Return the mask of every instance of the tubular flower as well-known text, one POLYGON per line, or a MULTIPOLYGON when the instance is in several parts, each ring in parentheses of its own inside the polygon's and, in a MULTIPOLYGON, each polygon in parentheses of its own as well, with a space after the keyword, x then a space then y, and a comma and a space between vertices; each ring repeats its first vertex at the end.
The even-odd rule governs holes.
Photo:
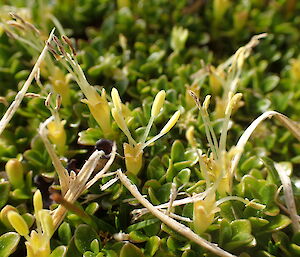
POLYGON ((85 76, 83 71, 78 62, 76 56, 76 52, 72 45, 71 40, 65 36, 62 36, 62 42, 56 37, 54 37, 54 43, 57 49, 49 43, 48 45, 49 49, 56 59, 59 60, 72 76, 77 83, 86 98, 81 101, 87 104, 92 115, 95 119, 102 130, 104 137, 108 138, 112 138, 111 120, 110 115, 110 109, 106 98, 106 94, 104 88, 102 91, 100 96, 95 88, 89 84, 85 76), (69 51, 65 48, 66 44, 69 48, 69 51))
POLYGON ((219 209, 217 206, 215 198, 215 193, 214 192, 208 194, 205 199, 194 202, 193 209, 193 223, 194 229, 196 233, 201 234, 206 231, 209 226, 213 223, 215 215, 215 213, 219 211, 219 209))
POLYGON ((70 76, 66 75, 62 70, 55 66, 53 69, 54 69, 53 73, 49 78, 50 81, 53 87, 53 90, 62 97, 62 104, 65 105, 70 105, 70 90, 69 86, 70 76))
POLYGON ((167 133, 175 125, 178 120, 180 116, 180 111, 175 112, 168 122, 158 134, 152 138, 150 140, 146 141, 154 121, 159 114, 163 106, 165 99, 165 91, 161 90, 156 96, 153 103, 151 111, 151 116, 147 126, 140 142, 136 142, 133 138, 127 126, 126 120, 126 116, 128 116, 126 109, 122 103, 117 89, 113 88, 111 94, 112 99, 114 106, 111 111, 114 119, 120 129, 121 129, 128 139, 128 143, 124 143, 124 148, 125 162, 127 170, 133 174, 137 175, 142 167, 142 163, 143 149, 167 133))
POLYGON ((48 134, 51 141, 56 147, 59 154, 62 155, 63 155, 66 149, 66 133, 64 127, 64 126, 66 122, 65 120, 55 119, 47 125, 48 131, 49 134, 48 134))
POLYGON ((47 124, 48 134, 51 141, 56 147, 57 152, 61 155, 65 155, 64 154, 67 148, 66 143, 67 135, 66 137, 66 132, 64 128, 64 126, 66 123, 66 121, 60 119, 58 111, 61 105, 61 103, 62 99, 60 95, 57 95, 56 101, 56 105, 54 108, 51 104, 51 93, 50 93, 47 98, 45 102, 46 108, 47 106, 52 115, 52 120, 47 124))
MULTIPOLYGON (((44 40, 42 35, 43 33, 34 26, 29 18, 29 17, 24 16, 24 12, 21 16, 15 13, 9 13, 12 19, 5 22, 1 24, 3 28, 7 35, 19 42, 30 54, 34 59, 38 59, 37 58, 44 47, 44 40)), ((54 63, 49 54, 47 54, 43 62, 40 66, 40 71, 42 75, 49 78, 54 92, 61 95, 62 99, 63 105, 70 105, 70 98, 69 77, 58 67, 54 63)), ((39 75, 36 76, 38 85, 42 86, 39 79, 39 75)))
POLYGON ((105 89, 102 89, 101 93, 101 97, 94 89, 95 98, 94 102, 87 99, 83 99, 82 102, 87 104, 92 115, 97 122, 101 128, 105 136, 109 136, 110 135, 112 130, 111 127, 110 109, 106 97, 106 93, 105 89))
POLYGON ((54 231, 54 227, 53 220, 48 210, 42 209, 43 204, 42 202, 42 198, 41 194, 39 190, 37 190, 34 195, 33 200, 34 210, 34 214, 36 221, 37 227, 37 231, 32 230, 29 237, 29 230, 28 226, 26 222, 20 214, 16 211, 12 210, 8 212, 7 216, 10 223, 20 236, 24 236, 27 241, 25 243, 27 251, 27 257, 49 257, 51 253, 50 244, 50 240, 54 231))

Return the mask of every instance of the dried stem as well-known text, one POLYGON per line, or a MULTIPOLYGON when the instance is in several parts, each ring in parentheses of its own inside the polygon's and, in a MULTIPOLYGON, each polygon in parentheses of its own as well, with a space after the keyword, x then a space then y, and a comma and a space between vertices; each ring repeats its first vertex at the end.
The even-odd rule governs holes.
POLYGON ((46 122, 41 123, 40 127, 38 131, 42 140, 51 159, 54 167, 58 175, 59 181, 59 182, 61 186, 62 195, 64 196, 66 193, 68 188, 69 182, 69 175, 66 169, 64 168, 55 152, 54 148, 50 142, 47 137, 47 131, 46 126, 55 118, 52 116, 45 121, 46 122))
POLYGON ((231 253, 227 252, 216 245, 202 238, 193 232, 192 230, 180 223, 171 218, 157 209, 147 200, 143 197, 135 185, 132 184, 125 174, 124 175, 120 169, 117 173, 122 183, 139 202, 144 206, 155 216, 168 226, 177 232, 181 234, 190 240, 205 248, 211 252, 219 256, 230 257, 235 257, 231 253))
POLYGON ((284 115, 278 112, 274 111, 268 111, 264 113, 251 123, 251 125, 245 130, 243 134, 240 138, 236 146, 236 148, 241 150, 234 156, 234 157, 231 163, 230 174, 234 174, 244 148, 247 142, 254 131, 261 122, 268 118, 272 118, 273 116, 284 126, 300 141, 300 127, 293 121, 284 115))
POLYGON ((10 121, 14 114, 17 110, 19 106, 33 80, 42 62, 46 56, 48 48, 47 43, 51 41, 53 37, 55 29, 53 29, 50 34, 45 46, 36 62, 28 78, 24 84, 22 88, 17 94, 14 101, 12 103, 2 118, 0 122, 0 135, 1 135, 7 125, 10 121))

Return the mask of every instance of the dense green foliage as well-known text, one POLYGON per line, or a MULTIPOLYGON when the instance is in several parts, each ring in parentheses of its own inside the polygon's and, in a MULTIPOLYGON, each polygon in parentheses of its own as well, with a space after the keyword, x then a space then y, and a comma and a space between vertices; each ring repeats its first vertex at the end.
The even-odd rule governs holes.
MULTIPOLYGON (((109 112, 118 107, 111 93, 115 87, 122 100, 121 112, 134 140, 145 143, 142 138, 152 114, 151 109, 155 96, 163 89, 166 94, 162 111, 156 116, 148 138, 158 135, 172 115, 179 110, 181 115, 175 126, 156 141, 142 150, 143 165, 140 170, 125 173, 153 205, 167 204, 174 186, 179 200, 205 191, 208 181, 216 183, 218 172, 211 154, 213 150, 206 137, 206 125, 187 89, 199 94, 200 102, 204 102, 206 95, 212 95, 211 102, 207 109, 214 132, 219 139, 225 119, 227 95, 224 83, 231 71, 218 65, 226 62, 240 47, 246 45, 255 34, 267 33, 245 58, 235 93, 244 94, 233 106, 225 149, 219 156, 234 154, 236 142, 251 122, 266 111, 275 110, 296 121, 300 120, 300 30, 300 4, 295 0, 193 0, 138 0, 77 0, 44 1, 0 0, 0 112, 1 118, 26 80, 44 45, 52 28, 56 27, 56 36, 67 35, 75 47, 78 61, 88 82, 100 93, 103 87, 109 112), (40 34, 15 26, 9 12, 15 13, 38 28, 40 34), (208 168, 212 168, 209 180, 205 175, 197 149, 201 149, 208 168)), ((19 212, 30 229, 36 229, 35 219, 46 235, 47 227, 36 215, 37 211, 33 196, 38 188, 42 194, 44 208, 53 210, 57 205, 50 196, 54 191, 59 192, 60 186, 52 161, 37 131, 42 123, 52 115, 61 123, 61 134, 58 140, 50 136, 52 129, 48 126, 50 140, 65 167, 76 158, 78 171, 94 150, 94 146, 99 139, 106 138, 116 141, 118 153, 109 171, 120 169, 125 172, 129 165, 123 158, 127 151, 123 144, 129 142, 115 116, 109 114, 109 132, 105 131, 92 109, 88 97, 76 79, 68 74, 63 60, 58 61, 49 53, 40 69, 40 80, 34 81, 27 92, 35 93, 25 97, 13 118, 0 137, 0 210, 0 256, 27 256, 24 241, 15 233, 9 213, 19 212), (62 104, 57 104, 58 94, 62 97, 62 104)), ((206 239, 233 254, 243 256, 300 256, 300 236, 286 207, 281 178, 276 169, 278 162, 291 180, 296 206, 300 208, 300 184, 298 170, 300 166, 300 143, 278 121, 264 121, 254 132, 247 144, 236 169, 231 190, 218 187, 211 202, 201 202, 205 210, 197 221, 195 204, 189 203, 171 208, 172 213, 185 218, 181 222, 206 239), (239 197, 237 201, 228 195, 239 197)), ((118 180, 102 192, 102 186, 116 175, 112 174, 99 180, 81 195, 69 210, 65 218, 50 240, 51 256, 81 257, 178 256, 216 256, 172 230, 151 214, 146 214, 133 220, 131 212, 142 207, 118 180)), ((59 44, 51 44, 55 51, 59 51, 59 44)), ((72 48, 66 54, 72 55, 72 48)))

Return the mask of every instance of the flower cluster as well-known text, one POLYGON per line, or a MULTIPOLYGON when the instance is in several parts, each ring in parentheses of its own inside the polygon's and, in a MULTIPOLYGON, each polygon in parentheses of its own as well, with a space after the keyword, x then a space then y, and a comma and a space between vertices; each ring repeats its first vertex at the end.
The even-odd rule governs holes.
POLYGON ((126 123, 126 116, 125 107, 122 103, 117 89, 113 88, 111 95, 114 106, 111 111, 112 115, 118 126, 121 129, 128 139, 128 143, 124 143, 124 150, 125 160, 127 171, 137 175, 142 167, 142 163, 143 149, 163 136, 170 131, 172 127, 176 124, 180 116, 180 111, 175 112, 167 123, 157 135, 147 141, 149 133, 154 121, 159 114, 164 104, 165 98, 165 90, 161 90, 156 96, 153 103, 151 111, 151 116, 144 133, 139 143, 134 140, 126 123))

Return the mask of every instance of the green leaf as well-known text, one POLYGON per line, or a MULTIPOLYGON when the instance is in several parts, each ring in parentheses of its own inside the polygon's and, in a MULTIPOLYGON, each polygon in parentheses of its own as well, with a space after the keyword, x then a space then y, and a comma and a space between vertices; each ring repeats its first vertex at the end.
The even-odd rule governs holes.
POLYGON ((250 220, 235 220, 231 222, 232 236, 232 237, 231 241, 225 244, 225 248, 230 251, 236 249, 240 247, 251 246, 255 246, 256 244, 255 238, 251 235, 251 225, 249 221, 250 220))
POLYGON ((78 250, 82 253, 86 252, 86 251, 90 250, 90 246, 92 241, 95 239, 101 240, 100 239, 98 235, 94 229, 90 226, 88 225, 82 224, 78 226, 75 232, 75 244, 78 250))
POLYGON ((50 255, 50 257, 64 257, 66 255, 67 251, 67 247, 65 246, 58 246, 58 247, 54 249, 50 255))
POLYGON ((271 218, 270 221, 270 223, 258 234, 262 234, 278 231, 286 227, 290 224, 291 224, 291 221, 287 216, 280 214, 276 216, 271 218))
POLYGON ((265 219, 257 217, 250 217, 248 219, 251 223, 251 227, 252 225, 253 229, 261 229, 261 227, 263 227, 268 224, 269 224, 269 221, 265 219))
POLYGON ((9 232, 5 234, 3 234, 0 238, 0 256, 3 257, 7 257, 14 252, 19 242, 20 238, 19 234, 18 234, 14 232, 9 232))
POLYGON ((93 202, 91 203, 86 207, 85 212, 90 215, 94 215, 97 210, 98 210, 100 206, 97 202, 93 202))
POLYGON ((150 162, 147 168, 147 178, 150 179, 154 179, 159 180, 164 176, 165 172, 165 171, 164 167, 163 167, 159 157, 155 156, 150 162))
POLYGON ((132 242, 141 243, 147 241, 149 238, 140 231, 136 230, 135 231, 131 231, 129 234, 129 237, 132 242))
POLYGON ((78 138, 78 143, 84 145, 95 145, 95 144, 99 138, 102 138, 102 134, 100 129, 94 128, 89 128, 86 130, 82 131, 78 133, 79 139, 78 138))
POLYGON ((171 154, 171 158, 173 162, 173 163, 182 161, 186 160, 184 158, 184 153, 185 149, 183 145, 180 140, 175 140, 173 144, 172 143, 171 154))
POLYGON ((267 76, 263 81, 262 86, 263 90, 265 93, 270 91, 274 89, 278 84, 280 80, 280 78, 279 77, 275 75, 270 75, 272 76, 267 76))
POLYGON ((146 256, 152 256, 156 253, 159 248, 160 244, 160 238, 157 236, 152 236, 147 242, 145 248, 145 252, 144 252, 146 256))
POLYGON ((0 198, 0 209, 5 205, 8 199, 10 190, 10 185, 8 181, 3 181, 1 182, 0 183, 0 193, 1 191, 0 198))
POLYGON ((281 184, 280 181, 280 179, 277 172, 276 168, 274 166, 274 161, 267 157, 263 157, 261 158, 268 171, 270 176, 271 182, 278 185, 281 184))
POLYGON ((160 221, 157 219, 148 219, 132 225, 127 228, 128 233, 129 232, 141 229, 156 223, 160 221))
POLYGON ((189 168, 186 168, 182 170, 178 173, 177 177, 182 184, 184 184, 188 183, 190 179, 191 171, 189 168))
POLYGON ((134 245, 130 243, 126 243, 122 248, 119 256, 122 257, 143 257, 144 255, 140 249, 134 245))
POLYGON ((229 242, 232 236, 232 229, 230 224, 226 219, 222 219, 221 223, 220 224, 219 240, 219 244, 221 247, 224 243, 229 242))
POLYGON ((88 251, 84 253, 83 256, 84 257, 96 257, 96 254, 90 251, 88 251))
POLYGON ((97 254, 98 252, 99 254, 100 248, 100 244, 98 240, 96 239, 94 239, 91 243, 90 248, 93 252, 97 254))
POLYGON ((63 222, 58 229, 58 232, 59 238, 62 243, 67 245, 71 239, 72 235, 71 229, 69 223, 65 222, 63 222))
POLYGON ((241 168, 242 171, 247 172, 251 169, 256 168, 260 168, 262 165, 262 163, 260 159, 255 156, 251 156, 251 157, 247 159, 247 160, 242 163, 241 168))

